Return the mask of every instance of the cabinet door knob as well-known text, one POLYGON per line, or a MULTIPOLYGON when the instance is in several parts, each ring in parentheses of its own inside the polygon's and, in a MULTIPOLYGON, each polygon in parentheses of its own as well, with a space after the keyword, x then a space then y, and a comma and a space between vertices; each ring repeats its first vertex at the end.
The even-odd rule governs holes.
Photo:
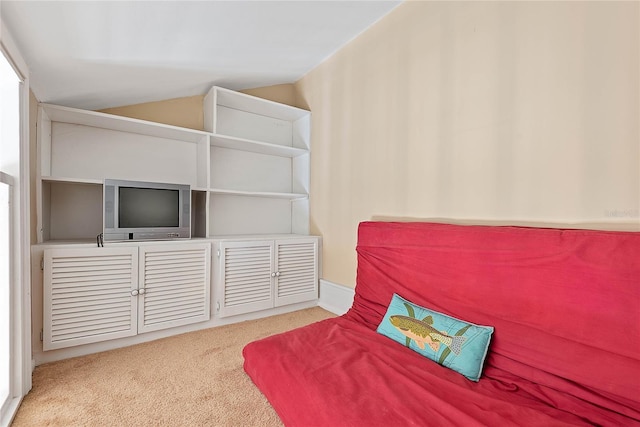
POLYGON ((275 275, 277 277, 281 276, 280 275, 280 272, 276 272, 275 275))
POLYGON ((139 289, 139 295, 142 295, 146 293, 146 290, 144 288, 140 288, 142 289, 139 289))
POLYGON ((133 296, 137 296, 139 293, 140 292, 136 289, 135 289, 131 291, 131 295, 133 296))
POLYGON ((274 272, 272 272, 271 275, 271 277, 276 277, 276 273, 274 272))

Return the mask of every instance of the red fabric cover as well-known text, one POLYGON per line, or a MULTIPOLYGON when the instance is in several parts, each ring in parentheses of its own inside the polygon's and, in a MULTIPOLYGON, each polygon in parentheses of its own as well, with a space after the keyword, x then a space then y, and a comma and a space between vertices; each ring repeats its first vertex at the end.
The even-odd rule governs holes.
POLYGON ((452 225, 424 223, 385 223, 367 222, 360 225, 358 239, 358 273, 354 305, 346 315, 251 343, 244 350, 246 371, 271 402, 286 426, 388 425, 565 425, 569 424, 640 425, 640 233, 452 225), (375 332, 394 292, 417 304, 472 322, 496 327, 482 379, 476 384, 375 332))

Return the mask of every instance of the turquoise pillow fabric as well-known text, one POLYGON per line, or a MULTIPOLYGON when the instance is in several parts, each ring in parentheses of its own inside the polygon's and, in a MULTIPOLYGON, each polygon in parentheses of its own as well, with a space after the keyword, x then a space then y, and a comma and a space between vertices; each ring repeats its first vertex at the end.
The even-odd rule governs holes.
POLYGON ((494 328, 472 324, 414 304, 394 294, 386 313, 376 331, 406 346, 424 356, 442 365, 460 373, 469 379, 475 381, 479 380, 494 328))

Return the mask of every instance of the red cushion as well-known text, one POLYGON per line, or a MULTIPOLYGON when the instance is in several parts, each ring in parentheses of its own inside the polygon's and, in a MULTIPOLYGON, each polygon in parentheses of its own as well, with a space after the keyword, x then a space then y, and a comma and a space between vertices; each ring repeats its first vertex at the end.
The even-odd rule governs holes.
POLYGON ((613 399, 629 399, 636 409, 640 406, 640 252, 640 233, 510 227, 471 226, 425 223, 395 223, 365 222, 360 225, 358 239, 358 274, 355 300, 348 317, 362 322, 372 328, 377 327, 394 292, 413 302, 474 323, 495 326, 495 331, 487 365, 504 369, 518 376, 562 390, 573 390, 571 383, 577 383, 599 394, 612 395, 613 399))

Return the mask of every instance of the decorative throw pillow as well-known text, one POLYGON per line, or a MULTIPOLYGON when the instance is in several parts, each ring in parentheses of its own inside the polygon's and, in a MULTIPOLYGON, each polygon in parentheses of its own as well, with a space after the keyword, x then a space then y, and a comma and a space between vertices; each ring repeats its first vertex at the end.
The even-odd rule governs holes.
POLYGON ((460 373, 469 379, 475 381, 479 380, 494 327, 475 325, 414 304, 394 294, 386 313, 376 331, 402 344, 422 355, 440 364, 460 373))

